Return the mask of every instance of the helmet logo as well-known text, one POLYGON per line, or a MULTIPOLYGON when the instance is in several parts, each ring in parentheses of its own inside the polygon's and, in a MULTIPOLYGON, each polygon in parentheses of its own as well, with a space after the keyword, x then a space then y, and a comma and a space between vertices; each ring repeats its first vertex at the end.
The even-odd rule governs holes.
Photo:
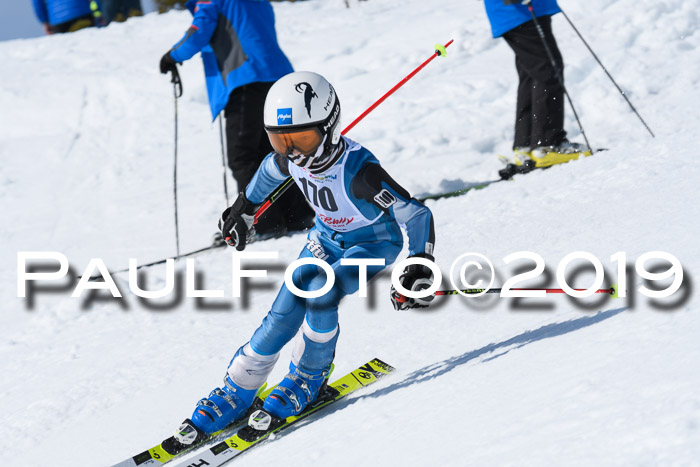
POLYGON ((338 116, 340 112, 340 105, 336 104, 334 111, 334 112, 331 117, 328 121, 323 127, 323 131, 326 132, 334 125, 338 116))
POLYGON ((310 84, 306 82, 301 82, 295 85, 295 90, 300 93, 304 92, 304 99, 305 107, 310 119, 311 117, 311 102, 312 98, 318 98, 318 96, 315 92, 310 84))
POLYGON ((287 124, 293 124, 292 117, 292 108, 277 108, 277 125, 279 126, 287 124))

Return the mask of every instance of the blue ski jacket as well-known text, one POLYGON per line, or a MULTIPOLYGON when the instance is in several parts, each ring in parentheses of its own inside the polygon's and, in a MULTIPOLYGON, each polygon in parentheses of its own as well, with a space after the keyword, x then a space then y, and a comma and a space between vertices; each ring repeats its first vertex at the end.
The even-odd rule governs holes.
POLYGON ((90 0, 33 0, 33 4, 36 16, 41 23, 47 23, 50 25, 56 25, 70 21, 83 16, 92 14, 90 7, 90 0))
MULTIPOLYGON (((484 0, 486 11, 491 26, 493 38, 498 38, 508 31, 528 21, 532 20, 532 16, 527 6, 522 5, 518 0, 484 0)), ((555 14, 561 11, 556 0, 532 0, 533 11, 536 17, 555 14)))
POLYGON ((194 16, 192 24, 180 41, 174 45, 169 54, 177 62, 182 62, 201 52, 204 68, 211 112, 214 120, 227 103, 230 93, 238 87, 255 82, 272 82, 294 71, 291 64, 279 46, 277 40, 273 7, 265 0, 190 0, 185 4, 194 16))
POLYGON ((320 174, 313 174, 293 164, 287 157, 271 153, 264 159, 246 190, 246 197, 252 204, 261 204, 290 174, 317 214, 313 234, 323 236, 325 241, 333 243, 342 249, 348 249, 359 244, 386 241, 400 246, 404 243, 400 225, 405 227, 409 240, 409 254, 433 254, 435 239, 434 223, 431 211, 414 198, 385 172, 374 155, 361 145, 343 136, 344 151, 342 155, 334 165, 320 174))

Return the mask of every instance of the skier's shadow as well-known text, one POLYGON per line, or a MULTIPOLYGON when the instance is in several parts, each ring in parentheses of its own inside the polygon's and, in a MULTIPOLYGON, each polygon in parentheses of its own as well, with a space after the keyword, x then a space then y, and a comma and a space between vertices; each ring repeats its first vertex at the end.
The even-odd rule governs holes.
POLYGON ((611 318, 627 309, 627 306, 616 309, 601 311, 591 316, 586 316, 563 322, 545 325, 537 329, 528 331, 501 342, 489 344, 480 348, 424 367, 414 371, 407 376, 403 380, 369 394, 363 395, 352 399, 350 404, 362 399, 380 397, 406 387, 439 377, 471 361, 490 353, 494 354, 484 359, 484 361, 490 361, 505 355, 511 351, 517 349, 534 342, 563 335, 598 323, 604 320, 611 318), (506 349, 500 353, 494 353, 499 349, 506 349))
POLYGON ((381 397, 398 390, 433 379, 437 378, 475 359, 497 351, 503 349, 502 353, 494 353, 482 361, 490 361, 531 343, 563 335, 598 323, 613 317, 627 309, 627 306, 616 309, 601 311, 591 316, 585 316, 564 322, 549 324, 534 330, 528 331, 506 340, 498 343, 494 343, 436 363, 428 365, 412 372, 402 380, 389 386, 370 393, 339 402, 317 416, 312 415, 305 421, 300 423, 295 427, 290 427, 288 434, 320 417, 326 416, 364 399, 381 397))

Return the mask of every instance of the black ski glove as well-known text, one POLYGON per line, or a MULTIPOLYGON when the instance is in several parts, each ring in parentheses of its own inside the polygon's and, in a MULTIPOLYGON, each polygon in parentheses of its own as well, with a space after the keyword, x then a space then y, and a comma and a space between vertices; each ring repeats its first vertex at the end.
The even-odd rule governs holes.
POLYGON ((162 74, 166 74, 171 71, 177 73, 176 63, 170 55, 169 51, 165 54, 164 54, 160 61, 160 71, 162 74))
MULTIPOLYGON (((431 287, 433 283, 433 274, 429 267, 419 264, 411 264, 404 269, 403 274, 399 277, 399 281, 404 288, 411 291, 419 291, 427 289, 431 287)), ((428 307, 430 303, 435 297, 432 295, 422 298, 411 298, 401 295, 392 284, 390 293, 392 303, 396 311, 412 308, 428 307)), ((425 258, 434 263, 434 257, 425 253, 410 256, 425 258)))
POLYGON ((244 250, 246 243, 254 235, 255 231, 253 226, 254 222, 254 215, 256 210, 256 206, 250 203, 242 191, 234 204, 223 212, 218 224, 223 237, 228 245, 235 247, 239 251, 244 250))

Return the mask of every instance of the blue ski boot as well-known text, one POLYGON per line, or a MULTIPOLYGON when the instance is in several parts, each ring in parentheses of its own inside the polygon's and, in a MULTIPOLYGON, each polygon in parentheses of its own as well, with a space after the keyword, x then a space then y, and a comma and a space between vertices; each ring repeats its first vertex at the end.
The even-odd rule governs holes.
POLYGON ((215 388, 207 397, 200 400, 192 415, 191 420, 196 427, 207 435, 222 429, 232 422, 243 417, 248 409, 252 404, 258 391, 257 389, 248 390, 242 388, 233 382, 228 374, 224 377, 224 384, 223 388, 215 388))
POLYGON ((244 417, 254 401, 256 396, 265 390, 266 383, 259 389, 248 390, 242 388, 233 382, 227 374, 224 378, 224 387, 214 389, 209 395, 198 402, 191 419, 186 419, 181 425, 175 435, 163 441, 161 445, 166 452, 174 455, 190 447, 200 443, 213 433, 223 429, 231 423, 244 417))
POLYGON ((328 379, 334 367, 331 363, 326 369, 312 373, 307 373, 300 370, 290 361, 290 371, 281 382, 272 391, 266 398, 262 410, 275 417, 282 420, 290 416, 297 415, 303 411, 308 405, 314 402, 325 387, 328 379))

